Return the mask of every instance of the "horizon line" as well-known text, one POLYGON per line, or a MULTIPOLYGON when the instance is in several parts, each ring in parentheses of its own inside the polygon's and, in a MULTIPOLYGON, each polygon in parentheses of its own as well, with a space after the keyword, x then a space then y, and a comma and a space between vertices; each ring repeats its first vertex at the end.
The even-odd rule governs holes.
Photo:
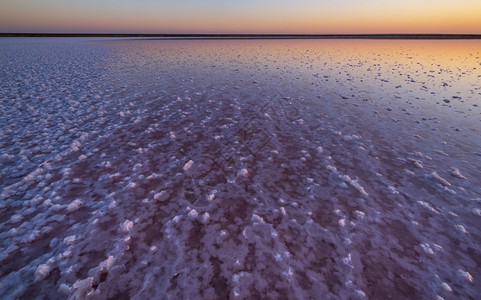
POLYGON ((267 34, 263 33, 259 34, 227 33, 216 34, 210 33, 125 33, 50 33, 46 32, 42 33, 23 32, 19 33, 5 32, 0 32, 0 37, 134 37, 157 38, 162 38, 166 39, 170 38, 183 39, 268 39, 357 39, 445 39, 481 39, 481 34, 460 34, 426 33, 392 33, 350 34, 267 34))

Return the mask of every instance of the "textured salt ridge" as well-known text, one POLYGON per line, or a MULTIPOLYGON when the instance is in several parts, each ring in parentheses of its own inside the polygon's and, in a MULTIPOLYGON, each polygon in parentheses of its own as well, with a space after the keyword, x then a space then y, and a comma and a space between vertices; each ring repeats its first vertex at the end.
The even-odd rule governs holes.
MULTIPOLYGON (((2 77, 11 80, 2 94, 2 111, 15 112, 9 120, 2 114, 2 123, 12 130, 1 146, 12 158, 1 170, 8 182, 2 192, 2 217, 0 286, 6 297, 32 297, 42 293, 54 298, 114 298, 118 297, 149 298, 161 294, 170 297, 270 297, 383 298, 393 295, 408 297, 473 297, 479 294, 479 251, 480 183, 476 176, 480 158, 467 150, 477 142, 460 136, 440 136, 404 126, 411 120, 394 122, 385 114, 380 114, 374 130, 371 118, 359 118, 385 102, 363 103, 351 107, 335 102, 349 97, 327 98, 322 102, 294 80, 289 86, 272 90, 268 84, 273 77, 265 75, 239 87, 229 82, 243 82, 248 75, 269 74, 259 57, 252 57, 245 70, 231 73, 230 64, 212 63, 216 56, 232 49, 206 48, 201 61, 182 60, 197 48, 162 48, 169 61, 168 68, 156 61, 158 45, 127 45, 105 59, 112 64, 107 72, 94 66, 106 54, 104 48, 72 43, 43 44, 33 50, 30 45, 8 44, 1 53, 14 64, 2 63, 2 77), (52 81, 61 87, 77 83, 78 90, 73 89, 71 105, 64 105, 62 94, 50 102, 37 96, 27 111, 41 111, 29 126, 18 89, 28 90, 38 80, 39 89, 55 95, 37 74, 22 84, 13 80, 29 74, 28 63, 42 54, 66 49, 83 58, 79 73, 95 79, 90 86, 82 86, 87 77, 72 77, 72 82, 52 81), (51 131, 43 131, 42 121, 73 111, 70 127, 54 122, 51 131), (48 150, 36 160, 21 159, 35 153, 38 143, 48 150), (206 67, 213 68, 222 76, 215 80, 202 75, 206 67), (361 113, 355 122, 347 120, 356 106, 361 113), (142 69, 142 80, 130 76, 130 72, 142 69), (12 171, 27 168, 26 174, 11 176, 12 171), (461 149, 449 146, 460 139, 464 142, 461 149)), ((65 78, 63 63, 73 59, 67 55, 38 61, 39 67, 60 66, 45 74, 65 78)), ((286 62, 288 70, 279 74, 289 80, 298 63, 286 62)), ((241 60, 230 63, 243 68, 241 60)), ((311 61, 308 53, 302 59, 311 61)))

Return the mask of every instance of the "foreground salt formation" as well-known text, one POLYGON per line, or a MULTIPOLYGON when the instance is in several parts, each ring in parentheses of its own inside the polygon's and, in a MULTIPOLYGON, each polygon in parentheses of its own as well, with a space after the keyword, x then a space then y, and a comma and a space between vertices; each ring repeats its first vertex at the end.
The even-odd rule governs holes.
POLYGON ((323 298, 474 298, 481 292, 480 263, 481 178, 479 87, 480 65, 479 43, 468 44, 454 54, 437 50, 443 43, 423 52, 415 42, 411 48, 400 42, 373 42, 372 49, 360 42, 288 41, 138 41, 71 39, 4 39, 0 45, 1 77, 1 179, 0 288, 5 298, 47 296, 52 299, 150 298, 161 295, 166 298, 323 298))

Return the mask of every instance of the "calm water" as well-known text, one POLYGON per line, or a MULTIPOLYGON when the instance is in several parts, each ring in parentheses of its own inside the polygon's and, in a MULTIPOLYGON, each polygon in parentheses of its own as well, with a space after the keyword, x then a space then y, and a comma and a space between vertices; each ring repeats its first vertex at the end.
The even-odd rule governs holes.
POLYGON ((0 40, 0 164, 0 223, 0 288, 5 298, 45 296, 49 298, 172 298, 352 298, 387 299, 476 298, 481 292, 480 269, 481 169, 481 41, 269 40, 161 40, 6 38, 0 40))

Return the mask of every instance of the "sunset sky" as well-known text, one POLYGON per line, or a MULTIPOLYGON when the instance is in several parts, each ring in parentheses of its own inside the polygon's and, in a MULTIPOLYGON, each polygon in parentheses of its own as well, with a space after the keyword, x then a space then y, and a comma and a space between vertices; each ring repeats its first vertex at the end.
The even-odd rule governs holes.
POLYGON ((298 0, 244 0, 240 1, 218 0, 184 0, 180 1, 152 0, 121 0, 117 1, 109 0, 0 0, 0 32, 11 32, 128 33, 303 33, 311 34, 336 33, 468 33, 481 34, 481 0, 298 0))

